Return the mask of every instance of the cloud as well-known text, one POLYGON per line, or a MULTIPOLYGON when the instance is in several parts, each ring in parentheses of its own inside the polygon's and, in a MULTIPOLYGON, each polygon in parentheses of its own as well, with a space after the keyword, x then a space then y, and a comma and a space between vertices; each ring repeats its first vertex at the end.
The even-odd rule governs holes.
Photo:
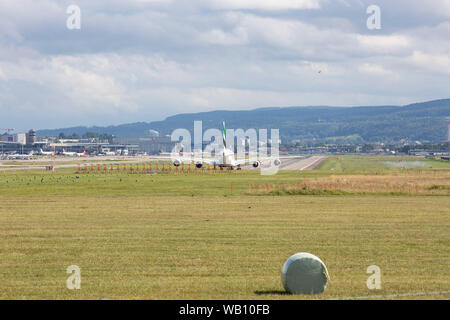
POLYGON ((394 54, 410 47, 410 42, 406 36, 400 35, 390 35, 386 36, 374 35, 357 35, 357 39, 360 45, 364 48, 374 53, 390 54, 394 54))
POLYGON ((445 54, 427 54, 420 51, 414 51, 414 53, 407 59, 415 66, 434 73, 441 73, 450 74, 450 56, 445 54))
POLYGON ((378 1, 382 11, 382 30, 366 29, 366 7, 372 2, 356 0, 335 1, 327 0, 270 0, 211 0, 174 1, 162 0, 98 1, 78 0, 82 15, 81 30, 70 31, 66 27, 66 7, 74 2, 67 0, 20 1, 0 1, 0 110, 4 125, 25 129, 29 127, 44 128, 84 124, 101 125, 158 120, 176 113, 226 109, 239 109, 269 106, 298 105, 364 105, 405 103, 448 96, 450 37, 448 1, 438 0, 430 2, 425 6, 419 0, 378 1))
POLYGON ((393 75, 393 72, 390 71, 385 69, 383 66, 373 64, 365 63, 361 65, 360 65, 358 69, 361 72, 373 75, 380 76, 389 76, 393 75))
POLYGON ((248 35, 245 29, 241 27, 238 27, 230 32, 226 32, 220 29, 213 29, 205 33, 201 36, 202 40, 208 43, 228 46, 231 45, 245 45, 248 41, 248 35))
POLYGON ((279 0, 275 1, 269 0, 205 0, 204 2, 209 6, 215 9, 226 10, 248 9, 259 10, 292 10, 315 9, 320 9, 320 0, 279 0))

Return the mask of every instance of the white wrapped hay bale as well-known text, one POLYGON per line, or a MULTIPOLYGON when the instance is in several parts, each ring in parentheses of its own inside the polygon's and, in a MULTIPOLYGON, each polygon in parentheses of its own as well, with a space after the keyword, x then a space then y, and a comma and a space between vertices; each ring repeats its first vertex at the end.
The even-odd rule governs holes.
POLYGON ((292 255, 285 263, 282 268, 282 282, 286 291, 293 294, 316 294, 321 293, 325 290, 329 277, 327 269, 324 263, 316 256, 312 254, 303 252, 292 255))

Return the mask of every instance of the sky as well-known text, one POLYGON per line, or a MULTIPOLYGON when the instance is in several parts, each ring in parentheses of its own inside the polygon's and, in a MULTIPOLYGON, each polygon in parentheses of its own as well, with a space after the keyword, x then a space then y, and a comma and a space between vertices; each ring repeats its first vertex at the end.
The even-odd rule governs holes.
POLYGON ((450 97, 450 0, 370 0, 118 0, 0 0, 0 128, 13 128, 20 130, 69 127, 80 125, 113 125, 132 122, 161 120, 173 114, 221 110, 241 110, 273 106, 316 106, 404 105, 410 103, 450 97), (380 7, 380 29, 368 28, 367 20, 373 21, 367 10, 371 4, 380 7), (67 28, 77 22, 67 8, 75 4, 80 10, 80 28, 67 28))

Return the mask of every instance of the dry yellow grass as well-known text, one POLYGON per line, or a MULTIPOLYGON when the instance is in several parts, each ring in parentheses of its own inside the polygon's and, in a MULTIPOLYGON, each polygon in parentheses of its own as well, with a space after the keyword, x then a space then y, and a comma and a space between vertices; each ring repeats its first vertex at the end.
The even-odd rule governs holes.
POLYGON ((265 184, 252 186, 250 192, 253 193, 268 193, 280 191, 293 192, 300 190, 309 190, 334 191, 338 190, 351 193, 394 193, 417 194, 450 195, 450 171, 424 171, 422 172, 361 175, 332 175, 328 177, 322 177, 304 180, 300 182, 291 184, 265 184))

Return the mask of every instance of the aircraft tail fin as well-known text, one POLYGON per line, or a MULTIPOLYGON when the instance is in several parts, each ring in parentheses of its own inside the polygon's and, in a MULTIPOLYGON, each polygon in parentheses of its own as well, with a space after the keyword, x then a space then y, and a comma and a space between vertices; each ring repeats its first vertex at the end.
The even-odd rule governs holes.
POLYGON ((224 148, 228 147, 226 145, 226 134, 225 121, 223 121, 222 126, 222 135, 224 148))

